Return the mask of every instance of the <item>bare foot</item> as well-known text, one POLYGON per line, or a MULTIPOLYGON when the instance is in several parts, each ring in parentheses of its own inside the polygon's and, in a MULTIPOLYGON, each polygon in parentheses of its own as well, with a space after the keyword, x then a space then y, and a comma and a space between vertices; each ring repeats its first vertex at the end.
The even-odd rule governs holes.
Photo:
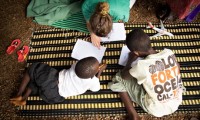
POLYGON ((18 96, 13 98, 9 99, 12 101, 21 101, 22 100, 22 96, 18 96))
POLYGON ((135 116, 130 116, 129 115, 128 120, 140 120, 142 119, 138 116, 134 117, 135 116))
POLYGON ((26 100, 23 100, 19 101, 9 101, 16 106, 21 106, 26 105, 26 100))
POLYGON ((128 120, 142 120, 138 114, 129 114, 128 116, 128 120))

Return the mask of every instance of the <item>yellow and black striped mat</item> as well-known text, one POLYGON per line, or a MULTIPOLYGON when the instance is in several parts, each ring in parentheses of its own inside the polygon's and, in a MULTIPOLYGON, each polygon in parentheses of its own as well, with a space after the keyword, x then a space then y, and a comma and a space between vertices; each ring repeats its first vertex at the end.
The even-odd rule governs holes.
MULTIPOLYGON (((122 67, 118 65, 118 61, 121 49, 124 44, 124 41, 116 41, 118 42, 102 43, 103 46, 107 47, 105 54, 103 58, 103 62, 108 64, 107 69, 103 73, 100 79, 101 85, 101 91, 93 93, 89 91, 82 95, 75 96, 67 98, 63 103, 50 105, 44 102, 37 96, 32 96, 28 98, 27 105, 23 106, 19 108, 19 116, 34 117, 73 116, 84 115, 89 116, 98 114, 103 116, 112 115, 125 115, 126 113, 124 106, 121 101, 117 93, 115 93, 108 89, 107 84, 112 78, 122 67)), ((158 51, 168 48, 174 51, 181 66, 181 72, 183 83, 187 90, 183 96, 183 100, 182 104, 177 111, 177 113, 195 112, 200 111, 200 44, 200 23, 181 23, 177 24, 164 25, 168 31, 173 33, 175 37, 164 36, 150 39, 154 48, 158 51)), ((55 68, 59 70, 66 68, 69 68, 71 64, 75 62, 75 59, 71 58, 71 53, 74 46, 78 38, 86 40, 90 35, 76 31, 59 29, 55 28, 56 29, 42 29, 34 31, 30 45, 31 49, 30 53, 27 60, 27 66, 35 62, 41 62, 46 63, 55 68)), ((126 32, 129 33, 132 29, 136 28, 140 28, 144 30, 149 36, 156 34, 156 31, 146 28, 147 24, 125 24, 126 32)), ((140 107, 136 105, 136 109, 139 114, 146 114, 140 107)), ((156 26, 159 27, 158 23, 156 26)))

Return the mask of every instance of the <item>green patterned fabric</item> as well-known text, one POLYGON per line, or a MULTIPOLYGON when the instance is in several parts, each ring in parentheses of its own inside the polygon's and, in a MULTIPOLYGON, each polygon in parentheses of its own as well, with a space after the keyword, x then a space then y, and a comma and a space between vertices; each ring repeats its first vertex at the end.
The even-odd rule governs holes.
POLYGON ((61 28, 65 29, 76 30, 82 32, 89 33, 88 28, 87 30, 86 22, 82 13, 83 12, 78 12, 78 13, 73 15, 69 18, 65 20, 62 20, 54 22, 51 26, 53 26, 57 28, 61 28))
POLYGON ((50 25, 50 26, 56 21, 63 20, 68 18, 72 15, 77 13, 81 11, 81 7, 82 3, 80 0, 31 0, 27 8, 27 17, 34 17, 34 21, 38 23, 38 24, 45 25, 50 25))

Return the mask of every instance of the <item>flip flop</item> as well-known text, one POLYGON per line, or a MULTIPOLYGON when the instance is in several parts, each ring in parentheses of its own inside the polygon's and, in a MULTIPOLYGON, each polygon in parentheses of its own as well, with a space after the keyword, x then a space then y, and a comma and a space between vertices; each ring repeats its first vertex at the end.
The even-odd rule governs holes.
POLYGON ((23 62, 26 58, 28 54, 30 49, 29 48, 28 46, 23 46, 23 48, 21 50, 17 51, 18 58, 18 62, 23 62))
POLYGON ((14 39, 9 47, 8 47, 6 52, 8 53, 6 54, 12 54, 20 44, 21 42, 21 40, 19 39, 15 39, 15 41, 14 39))

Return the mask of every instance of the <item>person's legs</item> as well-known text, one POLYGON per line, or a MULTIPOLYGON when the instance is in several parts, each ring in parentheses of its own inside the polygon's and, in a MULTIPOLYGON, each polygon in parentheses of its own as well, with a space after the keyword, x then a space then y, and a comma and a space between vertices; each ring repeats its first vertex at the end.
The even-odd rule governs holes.
POLYGON ((26 101, 29 95, 31 94, 32 90, 29 88, 27 88, 23 96, 22 97, 22 101, 26 101))
POLYGON ((147 111, 144 105, 142 104, 144 103, 143 98, 146 93, 146 92, 142 86, 138 84, 136 79, 132 77, 132 79, 126 80, 121 77, 121 72, 118 72, 116 75, 108 85, 111 90, 115 92, 118 92, 122 101, 123 102, 128 113, 128 115, 129 119, 136 120, 140 119, 140 118, 135 109, 133 103, 134 102, 139 105, 145 110, 143 111, 147 111))
POLYGON ((129 96, 127 92, 119 92, 120 97, 125 106, 126 110, 128 113, 129 119, 132 120, 139 120, 140 118, 135 109, 133 106, 133 103, 129 96))
POLYGON ((26 101, 28 97, 31 93, 32 90, 29 88, 27 88, 23 96, 20 96, 18 98, 20 97, 20 99, 11 100, 11 103, 17 106, 26 105, 26 101))
POLYGON ((18 91, 15 97, 10 99, 11 100, 22 100, 22 95, 26 88, 26 87, 30 80, 30 77, 27 71, 26 71, 24 75, 21 83, 18 91))
POLYGON ((20 85, 19 90, 17 94, 17 96, 21 96, 25 89, 30 80, 30 76, 29 76, 28 72, 26 72, 20 85))

